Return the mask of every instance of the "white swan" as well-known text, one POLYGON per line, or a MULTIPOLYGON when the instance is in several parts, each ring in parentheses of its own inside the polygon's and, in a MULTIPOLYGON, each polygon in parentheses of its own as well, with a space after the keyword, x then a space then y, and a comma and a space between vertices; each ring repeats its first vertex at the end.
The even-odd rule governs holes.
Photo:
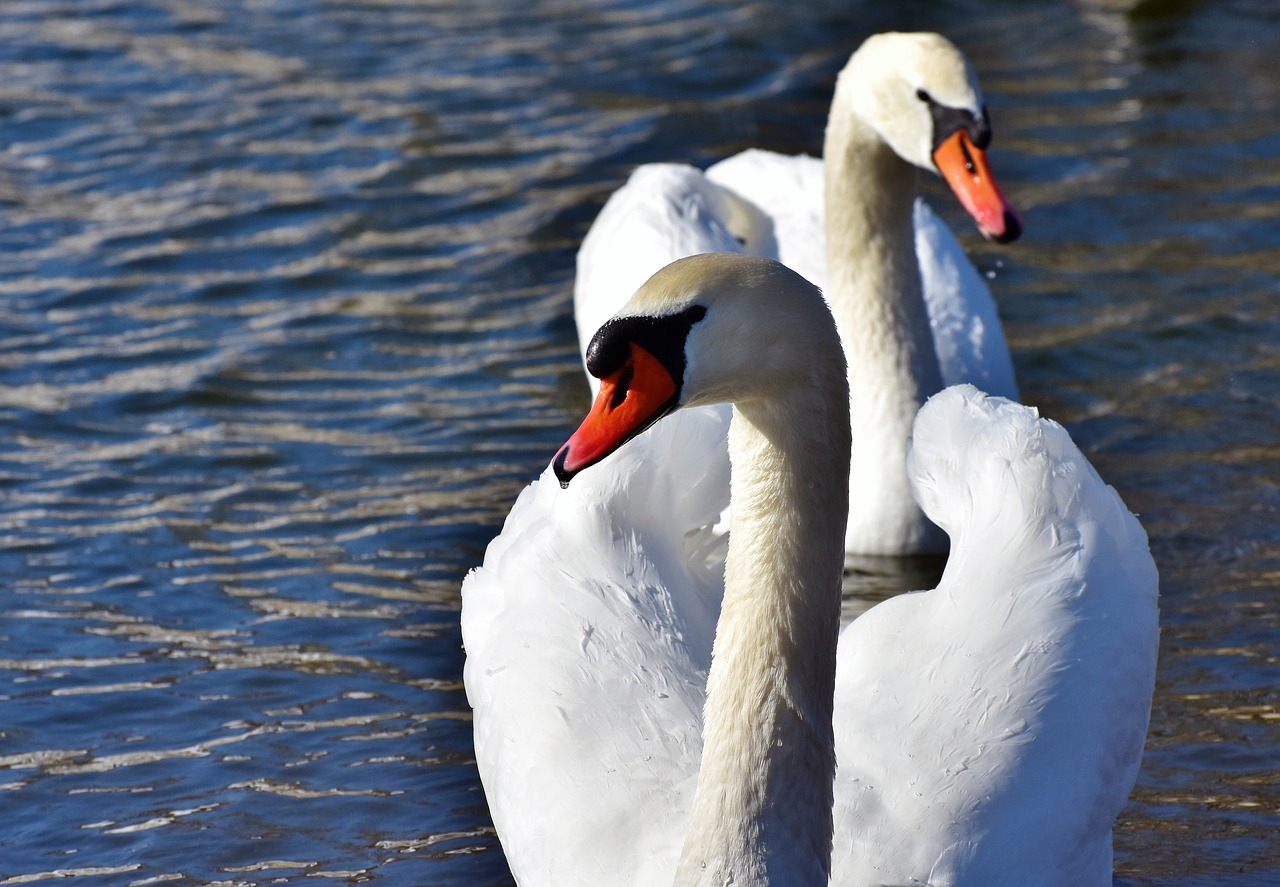
POLYGON ((939 587, 879 604, 845 630, 836 649, 847 448, 847 400, 836 336, 812 285, 766 259, 719 255, 683 259, 654 276, 593 341, 589 364, 605 380, 591 414, 545 475, 523 492, 483 562, 463 583, 465 683, 474 712, 477 761, 498 833, 519 885, 823 884, 834 834, 830 883, 847 887, 881 885, 1098 887, 1111 882, 1111 826, 1137 775, 1153 687, 1157 634, 1157 578, 1142 529, 1057 425, 1020 406, 962 385, 935 396, 920 412, 908 463, 921 503, 952 538, 952 553, 939 587), (736 400, 731 436, 734 525, 722 599, 716 572, 690 568, 683 528, 714 517, 718 504, 700 463, 700 448, 722 433, 717 412, 682 409, 627 445, 621 443, 664 412, 721 398, 736 400), (580 473, 562 490, 551 472, 580 473))
POLYGON ((909 493, 903 456, 912 421, 923 400, 946 385, 969 382, 990 393, 1018 399, 1011 361, 992 295, 950 231, 916 196, 919 169, 942 173, 988 238, 1004 241, 1017 237, 1021 223, 993 181, 983 154, 991 133, 976 77, 960 51, 937 33, 873 35, 854 53, 839 77, 830 112, 823 160, 751 150, 715 165, 704 174, 686 165, 654 164, 640 167, 605 205, 581 246, 575 287, 575 315, 583 351, 592 334, 649 275, 670 261, 702 251, 732 250, 776 257, 824 289, 849 353, 854 443, 846 550, 858 554, 899 554, 945 550, 945 536, 925 519, 909 493))

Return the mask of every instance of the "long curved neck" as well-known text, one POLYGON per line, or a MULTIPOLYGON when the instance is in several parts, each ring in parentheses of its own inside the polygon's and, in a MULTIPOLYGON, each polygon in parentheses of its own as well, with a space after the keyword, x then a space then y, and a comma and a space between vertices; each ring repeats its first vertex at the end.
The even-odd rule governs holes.
POLYGON ((830 868, 834 763, 832 715, 847 493, 843 478, 849 455, 847 393, 837 370, 824 398, 814 389, 778 410, 759 403, 736 406, 729 435, 732 466, 732 529, 726 567, 726 586, 707 689, 703 759, 676 883, 680 887, 752 887, 771 884, 827 885, 830 868))
POLYGON ((827 284, 826 294, 846 351, 855 424, 860 430, 853 457, 851 485, 859 499, 866 500, 869 525, 859 526, 859 514, 851 516, 849 538, 863 541, 862 553, 900 553, 936 532, 915 505, 906 479, 905 450, 915 416, 923 402, 943 386, 925 301, 915 245, 913 216, 918 170, 897 156, 875 131, 851 112, 838 113, 852 103, 842 93, 854 85, 840 78, 824 147, 827 284))

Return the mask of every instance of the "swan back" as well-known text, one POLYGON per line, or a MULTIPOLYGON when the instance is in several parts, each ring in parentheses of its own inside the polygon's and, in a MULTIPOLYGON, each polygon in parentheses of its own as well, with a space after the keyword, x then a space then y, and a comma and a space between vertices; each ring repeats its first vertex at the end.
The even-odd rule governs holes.
POLYGON ((787 156, 751 147, 713 165, 706 172, 707 179, 759 208, 772 224, 777 253, 763 252, 748 245, 748 251, 774 257, 825 291, 827 283, 825 249, 825 221, 823 215, 824 168, 822 159, 805 155, 787 156))
POLYGON ((936 590, 903 596, 880 605, 850 626, 842 640, 837 693, 841 696, 837 828, 852 840, 836 850, 837 883, 903 883, 913 878, 952 885, 1101 885, 1111 883, 1111 827, 1136 778, 1148 722, 1158 637, 1158 578, 1141 526, 1056 423, 1038 418, 1033 410, 961 385, 934 396, 920 412, 908 460, 912 480, 924 510, 952 538, 952 553, 936 590))

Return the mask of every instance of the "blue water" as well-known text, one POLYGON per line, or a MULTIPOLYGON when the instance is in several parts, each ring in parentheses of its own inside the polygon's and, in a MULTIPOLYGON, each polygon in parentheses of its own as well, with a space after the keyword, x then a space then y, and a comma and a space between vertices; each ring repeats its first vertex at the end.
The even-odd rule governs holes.
POLYGON ((984 85, 997 136, 991 159, 1028 232, 1010 248, 983 244, 950 196, 930 184, 931 200, 964 239, 1000 302, 1025 400, 1063 423, 1146 524, 1163 581, 1162 658, 1144 770, 1116 831, 1118 883, 1167 887, 1280 884, 1280 336, 1280 8, 1268 0, 788 2, 449 3, 439 0, 11 0, 0 7, 0 803, 0 886, 68 876, 78 883, 498 885, 510 882, 473 764, 457 621, 458 587, 521 487, 539 471, 586 407, 569 306, 575 248, 599 206, 637 162, 680 159, 704 164, 749 146, 818 153, 834 74, 864 36, 881 29, 941 29, 969 53, 984 85))

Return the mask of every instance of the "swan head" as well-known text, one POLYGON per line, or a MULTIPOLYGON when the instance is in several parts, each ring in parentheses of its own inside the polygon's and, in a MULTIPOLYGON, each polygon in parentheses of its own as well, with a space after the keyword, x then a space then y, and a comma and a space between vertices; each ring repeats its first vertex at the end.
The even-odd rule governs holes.
POLYGON ((1003 243, 1017 239, 1023 227, 1015 209, 1003 196, 991 173, 985 153, 991 139, 991 126, 981 91, 969 61, 949 40, 935 33, 880 33, 865 40, 839 75, 832 117, 848 112, 872 128, 897 155, 910 164, 943 176, 986 238, 1003 243))
MULTIPOLYGON (((655 273, 614 317, 604 324, 593 337, 586 354, 587 370, 602 381, 588 417, 554 458, 553 467, 563 487, 578 472, 598 462, 677 408, 721 403, 768 402, 809 383, 813 387, 845 385, 845 364, 833 321, 819 290, 797 273, 770 259, 733 253, 710 253, 679 259, 655 273)), ((847 407, 847 387, 839 401, 847 407)))

